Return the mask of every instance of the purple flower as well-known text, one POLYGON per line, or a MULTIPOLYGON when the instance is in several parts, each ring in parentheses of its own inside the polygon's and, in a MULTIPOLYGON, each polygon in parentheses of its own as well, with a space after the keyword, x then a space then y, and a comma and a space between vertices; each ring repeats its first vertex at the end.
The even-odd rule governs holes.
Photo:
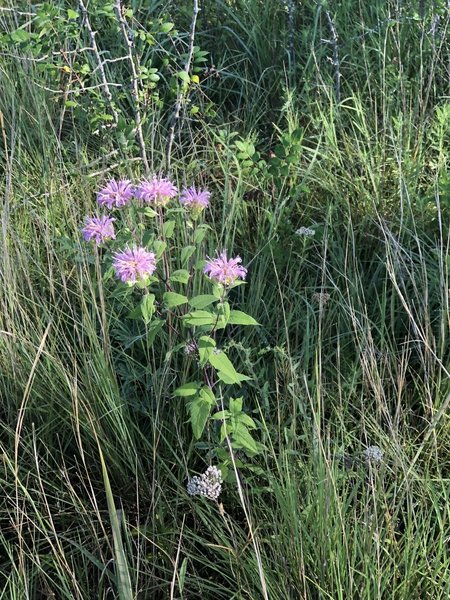
POLYGON ((205 190, 201 191, 196 189, 194 185, 182 191, 180 198, 180 203, 185 206, 196 211, 200 211, 207 207, 209 203, 209 199, 211 195, 210 191, 205 190))
POLYGON ((204 268, 204 272, 209 278, 227 286, 233 285, 237 279, 245 279, 248 270, 239 264, 243 261, 239 256, 228 259, 227 256, 226 251, 222 251, 217 258, 213 259, 208 258, 208 261, 204 268))
POLYGON ((152 180, 144 180, 137 186, 136 193, 136 197, 140 200, 146 203, 152 204, 156 206, 165 206, 171 198, 175 196, 178 192, 178 190, 170 180, 153 176, 152 180))
POLYGON ((118 208, 123 206, 129 204, 134 194, 134 188, 130 180, 124 179, 117 181, 115 179, 111 179, 105 187, 97 193, 97 203, 102 206, 107 206, 108 210, 114 207, 118 208))
POLYGON ((116 220, 107 216, 102 216, 100 217, 86 217, 84 226, 82 229, 82 233, 85 241, 89 241, 93 240, 97 245, 109 239, 115 239, 115 235, 113 223, 116 220))
POLYGON ((117 276, 122 282, 135 284, 137 280, 144 280, 153 274, 156 268, 156 256, 154 252, 149 252, 143 248, 134 246, 133 248, 126 248, 124 251, 115 253, 113 259, 113 267, 117 276))

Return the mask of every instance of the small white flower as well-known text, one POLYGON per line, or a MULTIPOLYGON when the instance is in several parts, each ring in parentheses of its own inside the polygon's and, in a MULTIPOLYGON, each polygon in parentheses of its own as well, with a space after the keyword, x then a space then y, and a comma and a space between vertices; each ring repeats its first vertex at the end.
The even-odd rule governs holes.
POLYGON ((315 292, 312 297, 313 301, 317 303, 318 304, 320 309, 321 309, 327 304, 331 297, 329 293, 323 292, 315 292))
POLYGON ((200 476, 194 476, 188 480, 187 491, 190 496, 199 495, 206 497, 211 500, 216 501, 221 493, 222 475, 220 470, 215 466, 211 466, 200 476))
POLYGON ((313 229, 301 226, 298 230, 296 230, 295 234, 299 236, 311 237, 315 235, 315 231, 313 229))
POLYGON ((377 446, 373 445, 375 446, 370 446, 365 449, 364 454, 365 458, 368 463, 380 463, 383 459, 384 453, 382 449, 377 446))

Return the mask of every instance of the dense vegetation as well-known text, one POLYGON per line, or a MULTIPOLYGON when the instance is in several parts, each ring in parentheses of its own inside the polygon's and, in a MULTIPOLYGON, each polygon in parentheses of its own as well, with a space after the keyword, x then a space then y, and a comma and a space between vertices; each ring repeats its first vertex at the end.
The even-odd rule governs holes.
MULTIPOLYGON (((197 15, 195 1, 134 0, 127 5, 109 0, 57 0, 48 3, 10 2, 0 9, 0 142, 2 183, 0 271, 0 487, 0 598, 7 600, 130 598, 225 599, 447 599, 450 587, 449 268, 450 16, 446 1, 203 0, 197 15), (110 177, 140 178, 149 173, 166 173, 181 187, 194 181, 213 192, 204 219, 208 253, 224 248, 241 256, 248 269, 247 283, 230 292, 232 306, 252 315, 261 325, 231 329, 221 341, 237 369, 252 378, 237 391, 255 424, 259 452, 214 450, 207 439, 194 439, 185 400, 173 394, 188 369, 186 354, 174 351, 170 336, 130 318, 91 247, 81 239, 82 218, 95 210, 95 193, 110 177), (218 503, 186 493, 187 478, 211 464, 222 464, 226 477, 218 503)), ((186 229, 176 227, 173 245, 185 246, 186 229)), ((206 293, 207 283, 198 277, 199 292, 206 293)))

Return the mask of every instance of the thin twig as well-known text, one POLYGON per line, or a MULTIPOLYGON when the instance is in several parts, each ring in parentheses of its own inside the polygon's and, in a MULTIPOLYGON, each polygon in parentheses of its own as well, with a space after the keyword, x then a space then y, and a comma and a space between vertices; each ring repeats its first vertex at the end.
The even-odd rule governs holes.
POLYGON ((83 21, 88 32, 96 62, 99 70, 102 82, 101 86, 103 90, 111 110, 115 126, 118 122, 118 114, 114 106, 112 94, 110 88, 112 84, 108 83, 102 59, 95 38, 97 32, 94 32, 91 25, 87 9, 84 3, 84 0, 78 0, 79 6, 83 16, 83 21))
POLYGON ((335 69, 335 89, 336 101, 339 105, 341 96, 340 91, 340 82, 341 78, 340 67, 340 63, 338 45, 338 35, 334 23, 328 10, 325 10, 325 13, 330 31, 331 35, 331 39, 330 42, 333 48, 333 56, 332 63, 335 69))
MULTIPOLYGON (((167 171, 171 170, 170 169, 172 148, 175 136, 175 132, 180 116, 181 107, 185 93, 183 83, 180 86, 180 90, 178 94, 174 112, 172 118, 166 155, 167 171)), ((187 58, 184 67, 184 72, 189 75, 194 51, 195 34, 196 28, 197 17, 200 10, 198 0, 194 0, 193 15, 191 23, 189 38, 189 46, 187 58)))
MULTIPOLYGON (((69 90, 68 89, 66 93, 63 89, 58 90, 42 85, 34 81, 34 85, 35 85, 41 89, 57 94, 80 94, 81 92, 88 91, 101 88, 104 89, 103 83, 101 84, 69 90)), ((122 87, 122 84, 117 83, 109 83, 110 86, 117 87, 122 87)))
POLYGON ((134 56, 133 51, 133 43, 128 34, 128 26, 122 13, 121 0, 116 0, 115 8, 120 25, 122 35, 128 50, 127 58, 129 62, 132 74, 132 92, 134 117, 136 128, 136 133, 140 149, 140 152, 146 175, 149 175, 149 166, 147 158, 146 147, 143 134, 142 125, 142 116, 139 107, 139 78, 134 56))

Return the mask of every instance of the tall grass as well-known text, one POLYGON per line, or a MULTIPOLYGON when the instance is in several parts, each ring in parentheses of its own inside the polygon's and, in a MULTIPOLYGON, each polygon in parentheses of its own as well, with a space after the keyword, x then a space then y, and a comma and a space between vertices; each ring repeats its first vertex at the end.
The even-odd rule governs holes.
MULTIPOLYGON (((189 474, 204 467, 205 451, 193 443, 184 405, 171 397, 171 384, 180 364, 162 335, 157 350, 150 349, 119 319, 120 305, 109 302, 78 234, 83 215, 92 210, 92 197, 100 179, 112 172, 139 174, 139 163, 119 154, 107 155, 115 143, 89 135, 89 122, 75 122, 60 136, 61 107, 41 85, 44 77, 29 56, 3 57, 0 69, 4 190, 0 259, 0 388, 1 406, 0 599, 180 598, 381 599, 447 599, 449 586, 449 358, 449 187, 447 175, 450 114, 448 107, 448 17, 440 3, 422 5, 420 14, 412 4, 343 2, 328 9, 339 36, 341 101, 337 103, 329 26, 323 5, 309 2, 295 9, 295 64, 287 67, 289 24, 283 3, 236 0, 205 5, 199 21, 198 44, 210 50, 219 76, 203 82, 204 102, 213 101, 217 115, 186 120, 178 137, 172 171, 181 183, 197 176, 213 190, 211 246, 235 248, 249 266, 249 282, 233 299, 262 325, 226 340, 230 355, 241 360, 252 379, 243 399, 260 425, 264 455, 237 465, 239 479, 224 486, 220 505, 188 497, 185 486, 189 474), (301 151, 284 177, 246 169, 236 156, 233 134, 253 140, 267 163, 280 135, 302 127, 301 151), (381 463, 367 462, 364 451, 375 444, 385 452, 381 463), (313 238, 294 234, 300 225, 314 228, 313 238)), ((146 125, 153 169, 164 155, 167 120, 159 113, 146 125)), ((136 3, 137 15, 150 17, 165 9, 182 26, 189 19, 190 5, 136 3)), ((15 27, 11 11, 0 10, 6 31, 15 27)))

